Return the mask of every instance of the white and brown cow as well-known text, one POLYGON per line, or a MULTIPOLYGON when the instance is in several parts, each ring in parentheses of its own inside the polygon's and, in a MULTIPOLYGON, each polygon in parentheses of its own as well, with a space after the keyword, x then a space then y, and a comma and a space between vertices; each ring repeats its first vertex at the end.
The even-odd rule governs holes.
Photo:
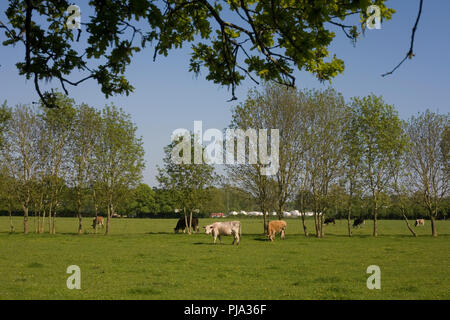
POLYGON ((415 223, 415 227, 420 226, 424 226, 425 220, 423 219, 416 219, 415 223))
POLYGON ((104 218, 101 216, 96 216, 98 217, 94 217, 92 226, 95 230, 96 226, 97 225, 103 226, 102 227, 103 229, 104 225, 104 218))
POLYGON ((221 244, 221 235, 228 235, 226 236, 232 235, 234 238, 232 245, 236 242, 237 246, 239 244, 241 232, 241 226, 240 221, 231 221, 229 222, 216 222, 212 224, 203 227, 206 234, 212 234, 214 241, 214 245, 218 236, 220 242, 221 244))
POLYGON ((285 240, 285 232, 287 224, 286 223, 284 220, 273 220, 275 221, 270 221, 268 225, 268 236, 270 240, 270 241, 274 241, 274 238, 277 233, 281 233, 281 239, 285 240))

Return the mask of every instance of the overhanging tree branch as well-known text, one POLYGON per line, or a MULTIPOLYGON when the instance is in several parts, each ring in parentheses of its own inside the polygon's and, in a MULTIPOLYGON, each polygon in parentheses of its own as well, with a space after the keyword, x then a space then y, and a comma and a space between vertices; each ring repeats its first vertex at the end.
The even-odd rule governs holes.
POLYGON ((420 0, 419 7, 419 11, 414 26, 412 30, 410 47, 406 55, 400 63, 389 72, 382 74, 382 78, 388 75, 390 75, 402 65, 407 58, 412 59, 415 55, 413 52, 413 48, 414 44, 415 34, 417 27, 419 21, 421 16, 423 4, 423 0, 420 0))

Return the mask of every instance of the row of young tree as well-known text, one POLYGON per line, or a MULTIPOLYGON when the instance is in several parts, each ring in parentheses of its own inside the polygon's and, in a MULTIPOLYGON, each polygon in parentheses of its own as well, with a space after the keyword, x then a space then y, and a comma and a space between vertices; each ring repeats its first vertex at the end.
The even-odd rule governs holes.
MULTIPOLYGON (((410 232, 415 235, 406 218, 407 200, 419 199, 431 221, 432 236, 437 236, 435 221, 441 204, 449 195, 449 151, 450 137, 449 114, 438 114, 427 110, 404 121, 400 119, 394 106, 387 104, 382 97, 372 94, 366 97, 354 97, 347 104, 342 95, 331 88, 324 90, 299 91, 268 83, 262 90, 250 92, 246 101, 233 110, 232 126, 243 128, 278 128, 280 132, 279 169, 275 176, 260 175, 259 165, 229 166, 229 174, 233 181, 253 194, 258 201, 261 211, 276 210, 280 218, 288 201, 297 196, 300 211, 305 212, 305 195, 310 194, 312 198, 316 237, 323 237, 325 213, 333 204, 333 190, 338 186, 344 190, 346 202, 349 237, 352 233, 350 220, 356 203, 363 199, 367 200, 373 220, 373 236, 378 234, 378 215, 381 208, 387 204, 387 194, 396 199, 410 232)), ((309 234, 303 219, 304 234, 309 234)))
MULTIPOLYGON (((387 104, 382 98, 373 94, 362 98, 356 97, 346 102, 341 94, 332 89, 301 91, 274 84, 267 84, 260 90, 250 90, 246 101, 233 108, 230 128, 239 128, 245 131, 247 155, 249 159, 250 142, 258 145, 248 129, 279 129, 279 170, 274 176, 263 175, 262 163, 226 165, 227 178, 230 184, 250 194, 261 212, 277 212, 279 219, 283 218, 283 213, 293 202, 302 213, 313 210, 316 237, 323 237, 326 213, 339 206, 345 210, 348 227, 348 235, 352 236, 351 219, 358 213, 367 209, 373 219, 373 237, 378 235, 378 216, 387 206, 400 213, 411 233, 416 236, 407 219, 409 210, 415 201, 424 208, 431 222, 432 235, 437 237, 436 218, 443 202, 449 200, 449 161, 450 139, 449 114, 438 114, 427 110, 405 121, 400 119, 394 106, 387 104)), ((163 188, 177 191, 180 205, 192 214, 193 209, 202 207, 201 195, 206 193, 214 181, 212 164, 186 164, 174 165, 170 160, 170 154, 177 145, 173 143, 167 147, 164 169, 160 169, 159 182, 163 188)), ((305 236, 309 234, 305 222, 305 215, 302 215, 302 224, 305 236)), ((267 231, 268 219, 264 214, 264 231, 267 231)))
MULTIPOLYGON (((407 221, 412 207, 420 205, 430 219, 433 236, 437 236, 435 219, 450 200, 448 191, 450 134, 448 114, 438 114, 427 110, 405 121, 400 119, 394 107, 385 103, 382 98, 372 95, 362 98, 353 98, 347 104, 342 96, 333 89, 300 91, 268 83, 260 90, 250 90, 247 100, 233 109, 230 128, 251 129, 279 129, 279 171, 273 176, 262 175, 261 164, 226 165, 226 176, 218 177, 212 164, 175 164, 171 158, 180 141, 174 141, 166 147, 162 168, 158 168, 157 180, 161 186, 154 189, 140 182, 144 166, 142 140, 136 136, 136 128, 129 116, 117 107, 110 106, 98 111, 84 104, 77 106, 66 96, 58 94, 58 109, 20 105, 10 109, 5 103, 0 109, 1 180, 0 195, 9 212, 21 210, 24 216, 24 232, 28 232, 29 211, 35 215, 37 232, 43 233, 47 225, 50 233, 56 233, 56 213, 67 208, 78 217, 78 232, 82 233, 82 213, 103 214, 107 215, 106 234, 110 229, 110 218, 118 211, 138 216, 179 211, 187 218, 199 212, 216 212, 247 209, 269 212, 276 211, 281 220, 284 211, 294 208, 302 212, 313 211, 315 236, 324 237, 323 225, 326 215, 339 213, 341 217, 345 213, 348 223, 348 235, 352 236, 351 219, 368 211, 374 220, 373 236, 378 234, 377 218, 388 209, 403 217, 411 233, 416 234, 407 221)), ((196 143, 192 135, 191 154, 198 148, 204 152, 205 147, 196 143)), ((305 235, 309 234, 302 214, 302 225, 305 235)), ((265 232, 268 224, 267 216, 263 216, 265 232)), ((246 147, 247 151, 251 142, 249 137, 246 147)), ((181 156, 184 149, 176 150, 181 156)))
MULTIPOLYGON (((3 199, 7 204, 9 215, 18 206, 24 213, 24 234, 29 232, 29 213, 33 212, 37 221, 35 232, 44 233, 46 228, 50 234, 56 234, 56 221, 57 213, 68 190, 74 200, 78 219, 78 233, 82 233, 82 213, 88 200, 92 202, 96 216, 100 208, 104 208, 107 214, 106 235, 110 233, 110 219, 116 211, 116 206, 140 180, 144 166, 144 151, 141 139, 136 136, 136 128, 129 115, 115 105, 107 106, 100 111, 85 104, 75 105, 74 101, 66 96, 58 93, 56 102, 59 107, 51 109, 41 106, 18 105, 12 108, 7 106, 6 102, 1 106, 0 113, 1 182, 0 186, 3 199)), ((11 232, 14 227, 11 219, 11 232)))

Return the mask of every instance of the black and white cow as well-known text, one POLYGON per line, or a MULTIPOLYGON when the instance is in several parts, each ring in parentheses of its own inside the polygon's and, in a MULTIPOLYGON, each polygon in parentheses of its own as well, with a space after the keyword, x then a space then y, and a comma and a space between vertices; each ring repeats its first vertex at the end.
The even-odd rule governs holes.
MULTIPOLYGON (((190 218, 188 216, 187 221, 187 225, 186 227, 186 222, 185 217, 181 217, 177 222, 177 224, 173 231, 177 234, 179 230, 183 230, 183 233, 185 233, 187 226, 188 228, 189 226, 189 222, 190 218)), ((198 218, 194 217, 192 217, 192 229, 197 232, 199 232, 199 222, 198 218)))
POLYGON ((365 224, 365 220, 362 218, 355 218, 354 221, 353 226, 354 228, 359 226, 360 227, 365 224))

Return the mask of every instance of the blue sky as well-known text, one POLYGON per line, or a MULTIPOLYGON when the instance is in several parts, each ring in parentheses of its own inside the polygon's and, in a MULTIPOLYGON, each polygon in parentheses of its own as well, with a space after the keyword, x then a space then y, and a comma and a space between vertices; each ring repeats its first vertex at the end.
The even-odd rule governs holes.
MULTIPOLYGON (((448 16, 450 9, 450 0, 425 0, 421 19, 416 34, 414 50, 416 56, 411 60, 407 60, 393 75, 383 78, 381 74, 391 70, 405 55, 409 47, 411 31, 417 15, 419 0, 396 0, 387 2, 388 6, 396 9, 393 19, 382 24, 382 30, 368 30, 354 48, 342 32, 337 32, 337 36, 329 50, 345 61, 345 72, 334 79, 331 85, 348 99, 354 96, 363 96, 373 93, 384 96, 385 101, 396 106, 401 118, 406 118, 428 108, 433 111, 450 112, 450 40, 448 16)), ((206 70, 198 78, 188 72, 189 54, 189 45, 182 49, 173 51, 166 57, 159 57, 153 62, 153 49, 150 47, 136 55, 126 74, 135 88, 135 92, 127 96, 116 96, 106 100, 95 82, 86 82, 77 87, 69 87, 70 95, 79 103, 84 102, 99 108, 112 102, 131 114, 138 127, 138 134, 144 138, 145 157, 147 167, 144 174, 144 181, 152 186, 157 186, 155 178, 157 164, 162 165, 163 147, 169 143, 171 132, 178 128, 193 130, 193 120, 203 120, 203 130, 210 128, 224 129, 230 123, 232 107, 245 99, 247 90, 255 85, 250 81, 246 81, 235 91, 239 101, 227 102, 231 95, 229 91, 205 80, 206 70)), ((7 100, 9 105, 20 103, 28 103, 38 100, 32 82, 18 75, 15 64, 23 55, 23 49, 20 45, 15 48, 0 46, 0 102, 7 100)), ((322 84, 306 72, 295 72, 296 81, 298 88, 326 88, 330 83, 322 84)), ((0 20, 5 21, 4 12, 8 2, 0 1, 0 20)), ((81 8, 86 7, 87 1, 75 1, 81 8)), ((0 36, 0 41, 4 40, 3 32, 0 36)))

